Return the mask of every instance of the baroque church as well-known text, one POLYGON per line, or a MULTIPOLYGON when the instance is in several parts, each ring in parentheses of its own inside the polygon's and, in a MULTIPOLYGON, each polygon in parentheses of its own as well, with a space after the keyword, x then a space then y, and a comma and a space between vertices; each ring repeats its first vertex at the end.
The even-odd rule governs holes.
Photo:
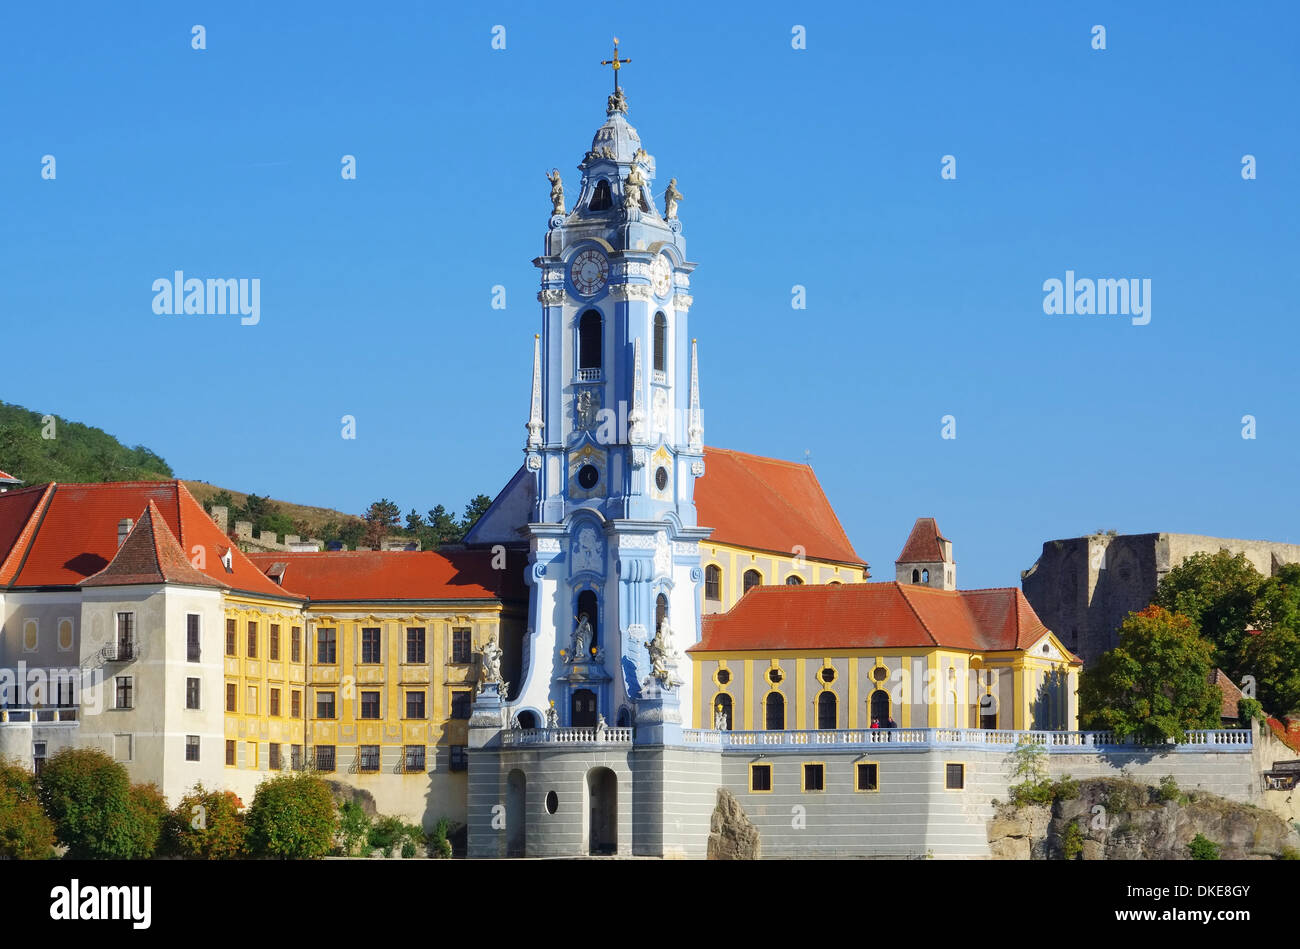
MULTIPOLYGON (((469 856, 707 856, 719 797, 729 795, 759 832, 764 855, 989 856, 986 822, 1007 788, 1006 753, 1026 733, 1051 748, 1053 772, 1102 773, 1127 762, 1140 773, 1150 758, 1076 731, 1079 658, 1044 624, 1017 588, 959 591, 953 545, 930 517, 915 520, 889 580, 873 583, 809 466, 705 445, 702 408, 707 379, 689 323, 695 263, 688 258, 675 178, 655 203, 656 162, 630 121, 615 48, 615 86, 570 192, 555 170, 539 268, 541 325, 534 337, 522 463, 457 550, 245 553, 179 482, 16 486, 0 494, 0 667, 36 670, 34 684, 0 681, 0 752, 34 764, 67 745, 98 746, 125 764, 134 781, 155 781, 173 802, 198 780, 248 797, 276 770, 307 768, 372 795, 379 811, 431 826, 443 816, 464 827, 469 856)), ((1247 745, 1217 750, 1218 768, 1182 759, 1229 787, 1247 745)))

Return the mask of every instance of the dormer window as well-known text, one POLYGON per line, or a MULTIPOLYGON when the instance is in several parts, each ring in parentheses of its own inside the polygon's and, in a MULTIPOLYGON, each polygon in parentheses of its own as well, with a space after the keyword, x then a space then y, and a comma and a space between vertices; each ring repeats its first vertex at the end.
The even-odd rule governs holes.
POLYGON ((608 181, 601 179, 596 184, 593 195, 588 206, 589 210, 594 211, 602 211, 610 209, 612 205, 612 200, 610 187, 608 181))
POLYGON ((225 548, 221 555, 221 563, 227 573, 233 573, 233 557, 232 548, 225 548))

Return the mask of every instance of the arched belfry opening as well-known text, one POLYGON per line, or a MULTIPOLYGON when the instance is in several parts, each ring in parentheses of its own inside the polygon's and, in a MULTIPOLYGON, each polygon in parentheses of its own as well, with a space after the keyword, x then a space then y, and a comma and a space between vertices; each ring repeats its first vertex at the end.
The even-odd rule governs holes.
POLYGON ((586 310, 579 320, 579 369, 591 371, 602 369, 602 351, 603 323, 601 315, 597 310, 586 310))
POLYGON ((588 207, 589 211, 602 211, 610 209, 612 205, 611 189, 607 180, 601 179, 596 184, 590 201, 588 207))

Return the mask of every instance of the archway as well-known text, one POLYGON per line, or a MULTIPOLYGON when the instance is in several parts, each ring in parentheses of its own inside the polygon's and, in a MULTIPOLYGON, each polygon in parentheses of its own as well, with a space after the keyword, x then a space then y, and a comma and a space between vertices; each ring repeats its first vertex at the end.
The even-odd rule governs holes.
POLYGON ((612 770, 602 767, 590 769, 587 776, 588 816, 588 851, 590 855, 617 853, 617 778, 612 770))
POLYGON ((507 780, 506 809, 506 857, 522 857, 526 855, 526 789, 527 781, 524 772, 517 770, 510 771, 507 780))
POLYGON ((529 710, 525 710, 518 713, 517 717, 520 728, 526 730, 540 728, 540 723, 535 712, 529 710))
POLYGON ((889 720, 889 712, 890 706, 888 693, 881 689, 877 689, 872 692, 869 703, 869 721, 876 721, 882 729, 886 726, 889 720))

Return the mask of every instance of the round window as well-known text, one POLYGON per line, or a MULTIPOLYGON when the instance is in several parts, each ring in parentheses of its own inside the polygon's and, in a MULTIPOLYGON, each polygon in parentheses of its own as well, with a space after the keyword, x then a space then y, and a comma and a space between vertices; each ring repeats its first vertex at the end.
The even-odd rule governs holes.
POLYGON ((719 684, 724 685, 728 684, 731 679, 731 675, 728 669, 718 669, 716 676, 716 680, 719 684))
POLYGON ((587 464, 580 468, 577 475, 577 479, 580 486, 584 489, 589 490, 595 487, 599 479, 599 470, 593 465, 587 464))
POLYGON ((878 682, 882 682, 889 677, 889 671, 884 667, 878 667, 872 670, 872 678, 878 682))
POLYGON ((556 813, 558 806, 558 797, 555 791, 551 791, 546 795, 545 802, 547 813, 553 815, 556 813))
POLYGON ((834 668, 826 667, 821 672, 821 678, 824 683, 829 683, 834 681, 836 674, 834 668))
POLYGON ((668 473, 665 467, 661 466, 656 470, 655 477, 655 483, 658 489, 662 491, 666 488, 668 481, 668 473))
POLYGON ((779 668, 772 668, 767 672, 767 677, 771 683, 776 684, 782 681, 783 675, 779 668))

